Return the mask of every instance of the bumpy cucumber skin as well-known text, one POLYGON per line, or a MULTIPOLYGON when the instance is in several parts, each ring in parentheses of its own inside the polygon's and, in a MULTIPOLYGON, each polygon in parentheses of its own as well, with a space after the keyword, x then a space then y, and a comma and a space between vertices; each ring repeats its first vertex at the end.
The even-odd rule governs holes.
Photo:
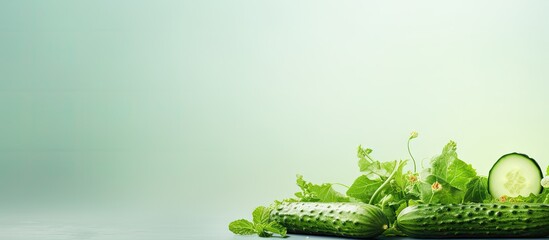
POLYGON ((509 203, 499 203, 495 204, 481 203, 474 204, 452 204, 446 205, 436 204, 424 204, 408 207, 401 212, 397 218, 396 228, 411 237, 422 238, 498 238, 541 237, 549 236, 549 204, 509 203))
POLYGON ((363 203, 327 203, 305 202, 294 202, 292 203, 281 203, 271 211, 271 219, 286 227, 289 233, 295 233, 319 235, 326 235, 357 238, 372 238, 380 235, 389 225, 388 220, 381 210, 375 206, 363 203))

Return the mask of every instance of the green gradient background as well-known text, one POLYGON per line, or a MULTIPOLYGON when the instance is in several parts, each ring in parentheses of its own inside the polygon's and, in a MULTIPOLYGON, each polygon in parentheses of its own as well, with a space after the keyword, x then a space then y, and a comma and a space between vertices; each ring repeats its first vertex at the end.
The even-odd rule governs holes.
POLYGON ((462 1, 453 3, 437 1, 125 1, 2 1, 0 10, 0 207, 10 209, 33 207, 64 210, 72 206, 92 209, 133 208, 155 212, 166 208, 191 220, 198 216, 215 219, 215 229, 225 231, 227 221, 247 216, 255 206, 290 196, 295 190, 295 174, 300 173, 313 182, 338 182, 350 184, 358 174, 355 155, 358 144, 373 148, 375 157, 384 160, 407 158, 406 143, 409 132, 416 129, 421 135, 412 145, 416 158, 427 161, 451 139, 457 141, 459 156, 485 175, 498 156, 513 151, 524 152, 537 159, 544 169, 549 163, 547 144, 549 113, 548 103, 549 51, 549 1, 462 1))

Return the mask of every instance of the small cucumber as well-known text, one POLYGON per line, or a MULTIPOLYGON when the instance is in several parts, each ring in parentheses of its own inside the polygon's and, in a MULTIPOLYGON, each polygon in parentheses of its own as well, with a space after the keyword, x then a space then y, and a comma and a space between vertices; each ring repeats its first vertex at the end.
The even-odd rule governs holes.
POLYGON ((379 207, 363 203, 328 203, 306 202, 293 202, 291 203, 282 203, 275 207, 270 216, 271 219, 286 227, 289 233, 299 233, 319 235, 326 235, 359 238, 372 238, 377 236, 387 229, 389 224, 388 220, 379 207))
POLYGON ((474 204, 455 204, 443 205, 423 204, 407 207, 398 215, 396 226, 398 230, 411 237, 422 238, 505 238, 536 237, 544 237, 549 235, 549 204, 519 203, 515 204, 507 203, 498 203, 494 204, 482 203, 476 203, 474 204))

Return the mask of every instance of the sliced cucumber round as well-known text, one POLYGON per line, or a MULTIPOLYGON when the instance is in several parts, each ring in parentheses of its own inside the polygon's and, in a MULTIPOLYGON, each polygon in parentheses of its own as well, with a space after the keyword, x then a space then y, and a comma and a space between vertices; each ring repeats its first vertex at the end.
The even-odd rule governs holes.
POLYGON ((504 155, 500 158, 497 161, 490 170, 488 180, 488 189, 491 195, 496 198, 499 198, 503 196, 511 197, 522 196, 527 196, 531 194, 539 194, 543 189, 541 186, 540 182, 543 177, 542 171, 536 161, 527 155, 515 152, 504 155))

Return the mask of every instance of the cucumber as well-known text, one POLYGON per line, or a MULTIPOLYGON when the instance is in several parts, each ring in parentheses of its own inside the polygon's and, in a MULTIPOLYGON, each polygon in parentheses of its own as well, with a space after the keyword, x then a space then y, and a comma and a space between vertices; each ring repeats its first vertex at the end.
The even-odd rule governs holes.
POLYGON ((287 228, 289 233, 300 233, 318 235, 327 235, 344 237, 363 238, 372 238, 377 236, 387 229, 389 224, 388 220, 379 207, 363 203, 328 203, 306 202, 293 202, 291 203, 281 203, 272 210, 270 218, 287 228))
POLYGON ((549 235, 549 204, 503 203, 490 204, 486 203, 472 203, 470 204, 453 204, 445 205, 423 204, 407 207, 397 216, 396 228, 411 237, 424 238, 496 238, 519 237, 544 237, 549 235))
POLYGON ((543 177, 542 171, 536 161, 525 154, 517 153, 510 153, 500 157, 490 170, 488 181, 488 188, 489 192, 493 197, 498 198, 504 196, 508 197, 527 196, 531 194, 539 194, 543 189, 540 183, 543 177))

